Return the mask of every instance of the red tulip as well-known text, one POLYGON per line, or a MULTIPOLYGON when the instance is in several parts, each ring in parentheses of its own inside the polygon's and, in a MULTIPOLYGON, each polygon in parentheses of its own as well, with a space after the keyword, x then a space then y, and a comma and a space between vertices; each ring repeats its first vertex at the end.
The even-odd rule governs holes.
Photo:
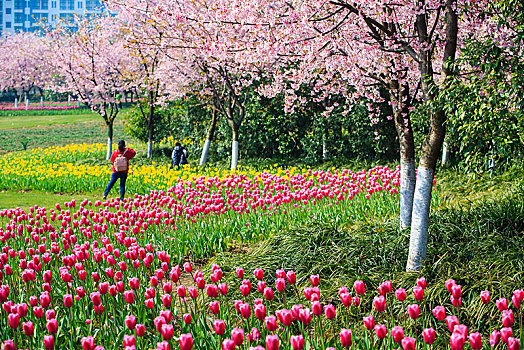
POLYGON ((188 262, 187 262, 183 264, 184 271, 188 272, 188 273, 192 272, 192 267, 190 263, 188 262))
POLYGON ((278 350, 279 348, 279 342, 278 335, 267 335, 265 340, 266 348, 268 350, 278 350))
POLYGON ((413 304, 408 306, 408 311, 409 317, 415 320, 419 317, 419 305, 417 304, 413 304))
POLYGON ((384 312, 385 308, 385 300, 384 296, 377 296, 379 297, 375 297, 373 302, 375 307, 376 308, 378 312, 384 312))
MULTIPOLYGON (((306 309, 300 309, 299 314, 299 318, 302 323, 306 325, 309 325, 311 322, 311 312, 309 308, 304 308, 306 309)), ((290 325, 292 321, 292 317, 291 316, 289 324, 285 324, 289 326, 290 325)), ((290 314, 292 313, 290 312, 289 312, 290 314)))
POLYGON ((452 292, 452 286, 455 285, 455 281, 453 279, 450 279, 446 280, 445 284, 446 288, 449 292, 452 292))
POLYGON ((251 315, 251 311, 250 306, 248 303, 244 303, 240 305, 239 308, 241 316, 246 319, 250 317, 251 315))
POLYGON ((55 341, 53 336, 51 335, 45 335, 43 339, 44 345, 44 349, 47 350, 53 350, 55 346, 55 341))
POLYGON ((364 282, 359 280, 354 282, 354 288, 357 294, 359 295, 363 295, 365 292, 365 287, 364 282))
POLYGON ((500 342, 501 337, 499 331, 495 330, 494 329, 490 335, 490 339, 489 341, 491 346, 494 347, 500 342))
POLYGON ((490 301, 490 292, 487 290, 483 290, 480 295, 481 299, 484 304, 488 304, 490 301))
POLYGON ((217 319, 217 320, 214 321, 214 330, 216 334, 221 336, 224 334, 225 330, 225 322, 222 320, 217 319))
MULTIPOLYGON (((173 325, 169 324, 163 324, 161 327, 161 333, 163 340, 169 341, 170 340, 173 338, 174 330, 173 325)), ((186 323, 187 324, 185 317, 184 320, 186 323)))
POLYGON ((416 287, 413 287, 413 292, 414 296, 417 301, 421 301, 424 297, 424 289, 418 286, 414 286, 416 287))
POLYGON ((356 296, 352 298, 352 304, 355 306, 359 306, 360 304, 360 298, 357 296, 356 296))
POLYGON ((271 315, 266 317, 264 322, 266 327, 270 332, 274 332, 277 328, 277 320, 275 316, 271 315))
POLYGON ((18 314, 16 313, 10 313, 8 316, 8 323, 10 327, 10 328, 15 329, 19 326, 20 320, 20 318, 18 314))
POLYGON ((35 307, 37 306, 33 307, 33 312, 36 318, 39 319, 43 317, 43 309, 40 305, 40 307, 35 307))
POLYGON ((421 287, 421 288, 425 289, 427 285, 426 279, 425 277, 421 277, 416 280, 417 286, 421 287))
POLYGON ((87 336, 89 337, 83 337, 81 340, 81 345, 83 350, 94 350, 95 348, 95 342, 93 337, 91 336, 87 336))
POLYGON ((34 335, 34 327, 33 323, 29 321, 30 322, 24 322, 22 326, 23 326, 23 331, 25 335, 29 337, 34 335))
POLYGON ((264 275, 263 270, 259 268, 256 268, 254 271, 254 275, 258 280, 262 280, 264 275))
POLYGON ((399 288, 395 291, 395 295, 398 300, 402 302, 407 298, 407 295, 405 289, 401 288, 399 288))
POLYGON ((315 316, 320 316, 321 312, 321 306, 319 301, 312 301, 311 303, 311 307, 312 311, 315 316))
POLYGON ((135 300, 135 295, 133 290, 128 290, 124 292, 124 298, 128 304, 133 304, 135 300))
POLYGON ((4 343, 4 350, 16 350, 15 345, 13 340, 5 340, 4 343))
POLYGON ((319 276, 318 274, 316 275, 311 275, 310 277, 310 281, 312 286, 315 287, 319 285, 319 276))
POLYGON ((458 324, 460 325, 455 326, 453 330, 454 333, 459 333, 463 335, 465 339, 466 337, 467 339, 468 331, 468 327, 462 324, 458 324))
POLYGON ((333 305, 329 304, 324 307, 324 311, 327 319, 331 320, 335 319, 336 315, 335 307, 333 305))
POLYGON ((244 340, 244 336, 243 329, 239 328, 233 328, 233 329, 231 332, 231 337, 235 344, 235 345, 240 346, 241 346, 244 340))
POLYGON ((496 306, 500 311, 507 310, 507 302, 506 298, 501 298, 497 300, 496 301, 496 306))
POLYGON ((124 334, 123 343, 126 348, 129 347, 135 347, 136 343, 135 337, 132 335, 125 335, 124 334))
POLYGON ((476 332, 471 334, 470 334, 468 338, 472 349, 481 349, 482 347, 482 339, 480 333, 476 332))
POLYGON ((373 315, 370 315, 363 318, 363 320, 364 324, 366 329, 370 330, 374 329, 375 325, 375 321, 373 315))
POLYGON ((266 282, 262 281, 259 281, 257 284, 257 288, 259 293, 263 293, 265 288, 266 288, 266 282))
POLYGON ((228 288, 226 283, 222 283, 218 285, 218 289, 220 293, 220 294, 225 295, 227 295, 228 291, 228 288))
POLYGON ((286 273, 286 277, 289 284, 294 285, 296 282, 296 276, 294 272, 295 271, 289 271, 286 273))
POLYGON ((49 333, 52 334, 56 334, 58 329, 57 319, 49 319, 46 324, 46 327, 49 333))
POLYGON ((276 289, 281 293, 283 293, 285 289, 285 279, 281 278, 277 278, 276 283, 275 281, 276 287, 276 289))
POLYGON ((513 312, 510 308, 509 310, 503 310, 502 313, 502 322, 504 327, 512 327, 514 320, 513 312))
POLYGON ((396 343, 401 344, 402 340, 404 337, 404 331, 402 327, 400 326, 396 326, 391 329, 391 334, 393 338, 393 339, 396 343))
POLYGON ((436 306, 432 311, 433 315, 440 321, 444 320, 446 316, 445 315, 445 308, 442 306, 436 306))
POLYGON ((447 316, 445 320, 446 320, 446 324, 450 332, 453 332, 454 328, 459 324, 458 319, 456 316, 447 316))
POLYGON ((304 348, 305 343, 304 338, 302 335, 299 335, 295 336, 291 336, 291 338, 290 339, 293 350, 303 350, 304 348))
POLYGON ((243 268, 239 267, 237 267, 235 271, 238 278, 242 279, 244 276, 244 272, 243 268))
POLYGON ((340 333, 339 335, 342 347, 349 348, 352 344, 352 334, 350 329, 341 329, 340 333))
POLYGON ((521 308, 522 303, 515 294, 512 297, 512 303, 515 308, 521 308))
POLYGON ((183 315, 183 319, 184 323, 188 325, 192 323, 192 319, 191 314, 187 313, 183 315))
POLYGON ((379 339, 384 339, 387 335, 387 330, 385 325, 376 325, 374 329, 376 334, 379 339))
POLYGON ((132 315, 129 315, 125 317, 125 324, 128 329, 131 330, 135 329, 136 324, 137 320, 136 316, 132 315))
POLYGON ((265 319, 266 315, 266 309, 264 305, 263 304, 262 304, 255 305, 255 309, 254 307, 255 312, 255 316, 258 320, 262 321, 265 319))
POLYGON ((351 304, 351 297, 350 293, 341 293, 340 296, 342 303, 344 306, 349 307, 351 304))
POLYGON ((454 350, 461 350, 464 348, 465 342, 465 337, 460 333, 452 333, 452 335, 450 337, 450 341, 451 349, 454 350))
POLYGON ((406 337, 402 339, 401 343, 404 350, 415 350, 416 346, 416 338, 406 337))
POLYGON ((521 343, 520 339, 512 337, 508 338, 508 350, 520 350, 521 348, 521 343))
POLYGON ((427 328, 423 330, 423 338, 425 343, 430 345, 434 343, 435 341, 436 336, 435 331, 433 328, 427 328))
POLYGON ((507 343, 509 338, 513 336, 512 329, 513 328, 505 327, 500 330, 500 332, 501 340, 505 343, 507 343))
POLYGON ((269 301, 272 301, 274 297, 274 294, 272 288, 268 287, 266 287, 263 292, 264 294, 265 299, 269 301))
POLYGON ((145 333, 145 326, 142 324, 136 324, 135 329, 135 331, 138 337, 143 337, 145 333))
POLYGON ((225 339, 222 344, 222 349, 225 350, 235 350, 235 346, 236 346, 234 341, 230 339, 225 339))
POLYGON ((157 345, 156 350, 170 350, 170 346, 169 342, 165 341, 164 341, 157 343, 157 345))

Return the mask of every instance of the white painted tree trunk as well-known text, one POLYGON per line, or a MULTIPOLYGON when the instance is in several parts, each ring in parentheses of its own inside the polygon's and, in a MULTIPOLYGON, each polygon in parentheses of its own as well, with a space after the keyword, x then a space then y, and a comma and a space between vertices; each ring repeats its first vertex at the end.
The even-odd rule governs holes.
POLYGON ((25 105, 25 109, 27 110, 29 106, 29 101, 26 96, 25 105))
POLYGON ((324 134, 322 141, 322 156, 324 161, 328 159, 328 150, 327 141, 325 136, 324 134))
POLYGON ((18 98, 15 98, 14 107, 17 108, 18 108, 18 98))
POLYGON ((44 107, 44 100, 42 95, 40 101, 42 107, 44 107))
POLYGON ((238 141, 233 141, 232 144, 232 152, 231 165, 231 169, 232 171, 237 169, 238 161, 238 141))
POLYGON ((108 137, 107 146, 106 160, 110 160, 110 158, 112 154, 112 138, 110 137, 108 137))
POLYGON ((152 157, 153 147, 153 142, 151 138, 149 138, 148 142, 147 157, 150 158, 152 157))
POLYGON ((206 163, 210 147, 210 145, 211 141, 208 139, 207 138, 203 147, 199 165, 202 166, 206 163))
POLYGON ((448 143, 444 141, 443 145, 442 154, 442 164, 443 166, 447 164, 448 158, 448 143))
POLYGON ((68 95, 68 102, 71 102, 71 97, 72 96, 68 95))
POLYGON ((411 231, 408 258, 406 269, 408 271, 416 271, 422 268, 426 257, 428 236, 429 216, 434 175, 434 169, 421 166, 418 169, 413 206, 411 231))
POLYGON ((400 189, 400 226, 401 230, 405 229, 411 226, 412 217, 413 201, 415 190, 415 184, 416 180, 415 175, 415 162, 413 158, 408 161, 401 162, 401 166, 400 189))
POLYGON ((80 107, 80 102, 81 101, 77 100, 77 107, 80 107))

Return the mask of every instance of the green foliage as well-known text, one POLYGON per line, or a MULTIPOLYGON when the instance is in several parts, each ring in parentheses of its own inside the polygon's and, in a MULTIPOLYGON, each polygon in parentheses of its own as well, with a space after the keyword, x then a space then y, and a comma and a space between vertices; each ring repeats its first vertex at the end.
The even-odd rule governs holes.
MULTIPOLYGON (((142 142, 147 143, 149 139, 149 127, 148 123, 149 113, 149 107, 144 105, 136 104, 130 111, 123 115, 124 130, 126 134, 142 142)), ((176 105, 169 108, 165 107, 161 108, 159 107, 155 108, 152 120, 152 141, 156 143, 171 135, 173 130, 173 120, 175 120, 180 113, 183 113, 183 109, 176 105)))

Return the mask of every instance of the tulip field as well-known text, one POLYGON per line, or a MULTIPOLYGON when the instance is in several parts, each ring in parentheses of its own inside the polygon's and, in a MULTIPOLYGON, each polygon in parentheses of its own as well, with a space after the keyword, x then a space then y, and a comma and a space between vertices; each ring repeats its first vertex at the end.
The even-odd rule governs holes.
MULTIPOLYGON (((199 174, 188 168, 176 172, 161 165, 131 165, 127 198, 122 202, 114 198, 103 201, 75 200, 46 208, 35 205, 28 210, 17 208, 0 210, 0 329, 1 349, 303 349, 377 349, 482 348, 519 349, 522 338, 522 289, 493 301, 487 289, 475 300, 462 300, 462 287, 449 279, 446 284, 451 303, 444 305, 430 305, 425 301, 426 279, 419 278, 415 286, 394 286, 387 280, 376 291, 367 289, 363 281, 357 280, 351 286, 340 286, 337 298, 329 297, 322 292, 322 276, 311 275, 307 285, 299 285, 292 270, 265 271, 260 268, 247 272, 240 265, 233 276, 226 276, 217 264, 202 269, 196 262, 240 244, 255 243, 275 232, 309 220, 350 220, 397 215, 399 168, 380 167, 354 172, 347 170, 316 171, 307 169, 273 167, 262 171, 249 169, 232 172, 210 168, 199 174), (480 334, 474 325, 463 325, 460 317, 469 304, 479 302, 494 309, 500 322, 490 325, 490 334, 480 334), (431 322, 421 315, 432 313, 431 322)), ((4 187, 15 189, 37 189, 61 192, 102 191, 111 175, 109 166, 89 163, 90 158, 102 158, 104 146, 83 144, 13 153, 0 157, 0 181, 4 187)))

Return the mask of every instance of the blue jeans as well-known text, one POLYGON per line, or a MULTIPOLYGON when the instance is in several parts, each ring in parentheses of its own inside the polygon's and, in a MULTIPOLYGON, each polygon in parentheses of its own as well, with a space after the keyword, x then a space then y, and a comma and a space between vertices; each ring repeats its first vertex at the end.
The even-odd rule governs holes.
POLYGON ((113 187, 118 179, 120 179, 120 198, 123 199, 125 195, 125 185, 127 177, 128 174, 124 172, 117 172, 112 174, 111 179, 104 193, 104 196, 107 196, 110 191, 113 187))

